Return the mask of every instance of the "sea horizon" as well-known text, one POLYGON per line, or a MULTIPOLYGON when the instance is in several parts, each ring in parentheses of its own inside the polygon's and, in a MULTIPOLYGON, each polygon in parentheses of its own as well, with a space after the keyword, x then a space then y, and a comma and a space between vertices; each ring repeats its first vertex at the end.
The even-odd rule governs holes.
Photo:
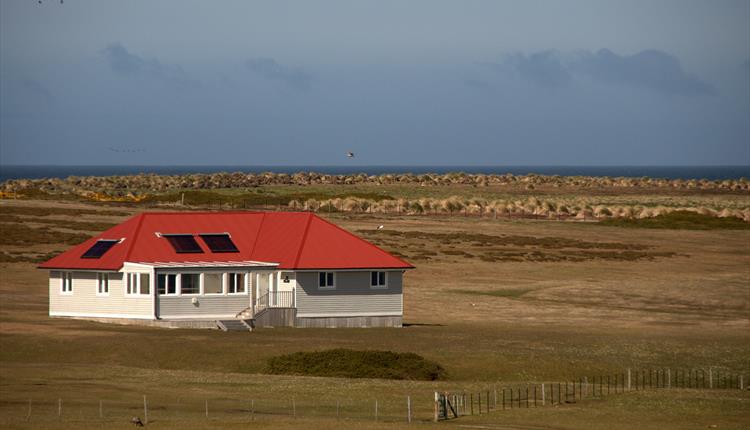
POLYGON ((554 165, 364 165, 274 165, 267 165, 0 165, 0 182, 12 179, 21 179, 66 178, 72 176, 116 176, 146 174, 169 175, 228 173, 263 173, 267 172, 291 174, 301 172, 314 172, 322 174, 341 175, 366 174, 370 175, 393 174, 442 174, 460 172, 471 174, 502 174, 525 175, 529 174, 571 176, 616 177, 644 177, 670 179, 702 179, 713 180, 736 179, 743 177, 750 177, 750 165, 600 165, 594 166, 554 165))

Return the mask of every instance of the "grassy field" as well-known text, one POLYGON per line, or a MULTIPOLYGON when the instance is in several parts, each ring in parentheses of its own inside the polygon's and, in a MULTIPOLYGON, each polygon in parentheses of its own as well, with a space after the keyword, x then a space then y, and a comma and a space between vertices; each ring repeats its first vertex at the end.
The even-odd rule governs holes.
MULTIPOLYGON (((47 272, 35 269, 35 259, 66 249, 75 237, 90 235, 140 210, 135 206, 108 207, 74 202, 20 200, 0 202, 1 253, 28 261, 0 262, 0 427, 9 428, 130 428, 130 416, 142 416, 144 394, 148 399, 152 428, 384 428, 405 427, 406 396, 411 396, 416 420, 426 426, 432 412, 432 391, 475 391, 623 372, 627 368, 712 369, 750 373, 750 230, 647 229, 590 223, 433 216, 395 216, 360 214, 322 214, 344 227, 412 261, 418 268, 406 274, 404 302, 406 327, 399 329, 268 329, 245 333, 121 326, 47 317, 47 272), (405 381, 264 375, 268 359, 277 355, 332 348, 366 349, 416 353, 445 367, 444 381, 405 381), (62 399, 62 416, 58 419, 58 399, 62 399), (375 422, 374 403, 377 399, 379 417, 375 422), (99 401, 104 413, 99 419, 99 401)), ((562 406, 497 412, 434 425, 443 427, 571 429, 694 428, 744 429, 750 421, 750 391, 672 389, 629 393, 562 406)))

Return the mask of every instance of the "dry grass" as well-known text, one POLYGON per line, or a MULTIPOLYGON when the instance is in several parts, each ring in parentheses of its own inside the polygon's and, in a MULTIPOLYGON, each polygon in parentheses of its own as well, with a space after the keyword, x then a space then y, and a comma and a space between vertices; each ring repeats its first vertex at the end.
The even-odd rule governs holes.
MULTIPOLYGON (((477 390, 497 385, 560 380, 577 376, 621 372, 624 368, 673 367, 747 370, 750 357, 749 231, 711 231, 639 230, 583 224, 440 217, 377 216, 333 214, 331 219, 352 231, 373 231, 380 223, 394 233, 367 235, 409 255, 420 252, 431 257, 405 276, 404 316, 409 326, 401 329, 270 329, 247 333, 160 329, 47 318, 47 274, 28 263, 0 263, 0 380, 0 425, 13 428, 115 428, 141 410, 143 393, 153 402, 156 428, 241 428, 247 426, 246 401, 259 401, 256 427, 329 429, 343 426, 331 416, 336 400, 349 402, 344 427, 391 428, 403 419, 405 395, 412 395, 419 420, 430 418, 432 390, 477 390), (372 349, 415 353, 446 366, 448 381, 430 382, 271 376, 261 375, 267 359, 277 355, 326 348, 372 349), (586 258, 580 261, 485 261, 477 257, 481 248, 524 249, 527 253, 640 252, 670 254, 649 259, 616 259, 586 258), (117 415, 98 422, 98 399, 119 407, 117 415), (212 399, 227 419, 204 419, 204 399, 212 399), (71 403, 62 422, 55 421, 57 398, 71 403), (29 397, 40 404, 31 422, 24 422, 29 397), (383 423, 372 421, 372 401, 379 398, 383 423), (285 417, 294 395, 303 418, 285 417)), ((703 428, 714 423, 723 428, 741 428, 750 418, 750 403, 745 393, 683 391, 640 393, 539 411, 522 411, 463 419, 452 424, 498 426, 510 423, 569 429, 622 428, 703 428)), ((34 252, 50 252, 60 248, 60 244, 35 245, 34 252)), ((97 207, 80 205, 75 209, 96 211, 97 207)), ((3 244, 3 251, 20 249, 3 244)))

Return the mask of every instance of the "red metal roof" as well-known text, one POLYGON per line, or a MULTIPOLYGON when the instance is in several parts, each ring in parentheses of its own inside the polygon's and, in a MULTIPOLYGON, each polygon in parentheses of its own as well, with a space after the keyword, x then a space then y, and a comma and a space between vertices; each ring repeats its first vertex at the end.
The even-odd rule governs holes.
POLYGON ((182 212, 168 213, 158 212, 139 214, 40 265, 41 269, 57 269, 119 270, 125 262, 154 264, 162 262, 201 263, 252 261, 278 263, 280 269, 324 269, 413 268, 410 264, 392 255, 359 237, 311 213, 303 212, 182 212), (228 233, 240 252, 234 253, 212 253, 197 235, 201 233, 224 233, 228 233), (161 234, 194 234, 204 253, 177 253, 161 234), (103 239, 125 239, 114 246, 99 259, 84 259, 80 257, 97 241, 103 239))

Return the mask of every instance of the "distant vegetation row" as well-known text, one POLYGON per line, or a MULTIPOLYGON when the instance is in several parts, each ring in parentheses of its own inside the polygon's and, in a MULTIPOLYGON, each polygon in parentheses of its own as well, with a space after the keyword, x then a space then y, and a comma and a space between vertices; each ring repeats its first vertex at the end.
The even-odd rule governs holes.
POLYGON ((535 197, 519 200, 489 200, 481 198, 465 198, 454 196, 446 199, 423 198, 417 199, 387 199, 378 201, 361 198, 337 198, 321 200, 309 199, 304 202, 293 200, 288 203, 289 209, 319 212, 341 212, 400 213, 416 215, 425 214, 439 214, 493 217, 529 217, 554 219, 559 218, 571 218, 585 220, 618 218, 631 219, 651 218, 675 212, 688 212, 710 217, 727 218, 736 218, 750 223, 750 207, 738 208, 725 207, 720 209, 705 207, 658 206, 654 207, 639 205, 590 205, 587 198, 555 198, 541 200, 535 197))
POLYGON ((750 182, 746 178, 721 180, 693 179, 666 179, 618 177, 550 176, 532 174, 524 175, 494 175, 457 173, 437 174, 394 174, 372 175, 361 174, 347 175, 331 175, 312 172, 303 172, 292 174, 270 173, 226 173, 171 175, 146 174, 125 176, 89 177, 72 176, 65 179, 18 179, 6 181, 0 185, 0 190, 6 192, 19 192, 32 189, 48 192, 68 191, 78 195, 80 190, 92 191, 115 190, 135 192, 162 192, 170 190, 244 188, 271 185, 339 185, 374 184, 386 185, 409 184, 424 186, 468 185, 480 187, 491 186, 521 186, 526 189, 534 189, 539 186, 551 187, 602 188, 629 188, 743 191, 750 191, 750 182))

